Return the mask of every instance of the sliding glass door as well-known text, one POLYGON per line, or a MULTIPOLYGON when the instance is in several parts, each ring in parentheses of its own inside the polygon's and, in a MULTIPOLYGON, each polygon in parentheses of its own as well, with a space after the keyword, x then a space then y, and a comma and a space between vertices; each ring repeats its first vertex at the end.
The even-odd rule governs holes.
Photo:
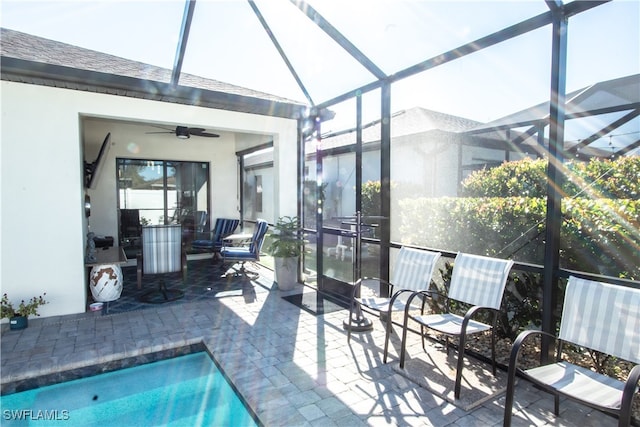
POLYGON ((166 224, 183 224, 183 238, 192 239, 197 233, 208 229, 209 185, 209 163, 156 160, 128 159, 117 159, 118 193, 118 205, 120 216, 120 242, 125 246, 135 244, 140 235, 139 228, 143 225, 166 224))

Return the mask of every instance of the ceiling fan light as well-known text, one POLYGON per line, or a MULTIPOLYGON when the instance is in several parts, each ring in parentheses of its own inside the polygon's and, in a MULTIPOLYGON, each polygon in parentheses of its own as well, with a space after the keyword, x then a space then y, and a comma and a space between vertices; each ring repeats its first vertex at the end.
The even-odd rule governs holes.
POLYGON ((176 129, 176 136, 180 139, 186 139, 190 138, 189 132, 188 128, 180 126, 179 125, 176 129))

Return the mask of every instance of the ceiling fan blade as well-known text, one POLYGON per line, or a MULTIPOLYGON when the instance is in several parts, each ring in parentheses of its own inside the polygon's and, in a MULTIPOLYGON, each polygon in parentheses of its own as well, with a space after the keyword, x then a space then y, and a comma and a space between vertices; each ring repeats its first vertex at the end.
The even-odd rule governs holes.
POLYGON ((210 137, 219 137, 219 135, 214 133, 206 132, 206 129, 202 128, 189 128, 188 130, 190 134, 195 136, 210 137))
POLYGON ((203 133, 199 133, 193 134, 194 136, 209 137, 216 138, 220 136, 221 135, 205 132, 201 132, 203 133))
POLYGON ((207 137, 211 137, 215 138, 220 136, 217 134, 206 132, 206 128, 191 128, 184 126, 178 126, 173 130, 158 126, 153 126, 161 129, 165 129, 165 131, 144 132, 147 134, 175 134, 179 138, 186 139, 190 137, 191 135, 196 136, 207 137))
POLYGON ((151 125, 149 126, 156 128, 161 129, 164 131, 160 131, 144 132, 147 134, 151 134, 170 133, 175 133, 175 130, 170 128, 165 127, 163 126, 151 125))

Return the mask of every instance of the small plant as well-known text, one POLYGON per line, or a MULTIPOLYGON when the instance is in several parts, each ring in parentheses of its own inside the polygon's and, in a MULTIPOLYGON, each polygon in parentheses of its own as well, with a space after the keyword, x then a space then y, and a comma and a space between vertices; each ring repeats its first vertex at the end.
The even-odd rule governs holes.
POLYGON ((303 253, 305 241, 298 217, 285 216, 279 218, 277 222, 273 228, 274 232, 270 234, 271 239, 271 243, 267 250, 270 255, 277 258, 294 258, 299 256, 303 253))
POLYGON ((28 302, 22 300, 16 310, 11 302, 10 302, 6 293, 3 294, 0 307, 0 318, 9 318, 23 316, 27 317, 30 315, 39 316, 37 311, 39 306, 49 303, 44 298, 46 291, 43 295, 31 298, 28 302))

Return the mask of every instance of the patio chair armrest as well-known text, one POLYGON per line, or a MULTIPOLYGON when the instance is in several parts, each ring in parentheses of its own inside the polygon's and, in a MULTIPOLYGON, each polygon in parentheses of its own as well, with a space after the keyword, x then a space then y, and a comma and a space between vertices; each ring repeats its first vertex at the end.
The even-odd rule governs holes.
POLYGON ((510 354, 509 363, 507 374, 507 385, 505 393, 505 408, 503 424, 506 427, 511 427, 512 410, 514 402, 514 396, 515 380, 517 368, 517 364, 518 356, 520 352, 522 344, 529 338, 536 335, 545 335, 554 339, 558 338, 550 333, 538 330, 525 330, 520 333, 512 345, 512 349, 510 354))
POLYGON ((221 240, 221 247, 222 249, 226 248, 239 247, 238 245, 234 244, 235 243, 231 240, 224 238, 222 239, 221 240))
POLYGON ((631 416, 631 408, 634 396, 636 393, 640 380, 640 365, 635 365, 630 372, 628 376, 624 386, 620 409, 620 420, 627 420, 627 422, 630 422, 631 416))
POLYGON ((362 281, 368 279, 363 277, 363 278, 358 279, 353 285, 352 288, 352 298, 356 296, 357 295, 357 291, 361 288, 362 284, 362 281))
POLYGON ((516 338, 512 345, 512 349, 510 354, 509 365, 509 374, 513 370, 515 376, 515 369, 517 369, 517 361, 521 348, 525 341, 532 337, 536 335, 545 335, 554 339, 558 338, 552 334, 539 330, 525 330, 520 333, 516 338))
MULTIPOLYGON (((430 297, 435 291, 427 290, 420 290, 418 291, 411 291, 412 293, 408 298, 405 307, 405 319, 410 317, 409 313, 411 305, 415 297, 419 295, 426 297, 430 297)), ((393 297, 391 303, 401 294, 409 290, 402 290, 395 293, 393 297)))
POLYGON ((379 282, 380 284, 391 285, 389 282, 383 279, 376 277, 362 277, 355 282, 352 288, 352 296, 351 294, 352 300, 357 295, 359 290, 361 289, 362 283, 363 281, 370 280, 374 280, 379 282))
POLYGON ((400 290, 393 292, 393 293, 390 297, 391 305, 401 294, 411 293, 410 297, 408 298, 413 298, 413 294, 423 292, 421 291, 416 291, 408 289, 400 289, 400 290))
POLYGON ((449 298, 448 293, 444 293, 437 289, 429 290, 427 291, 431 294, 430 296, 437 301, 443 301, 447 311, 449 310, 449 298))
POLYGON ((478 306, 471 306, 466 312, 463 318, 462 327, 462 334, 464 334, 465 333, 467 324, 476 313, 477 312, 484 309, 487 309, 494 310, 488 307, 478 306))
POLYGON ((239 244, 231 240, 226 239, 222 239, 221 244, 221 250, 233 248, 238 248, 247 247, 250 245, 243 243, 239 244))

